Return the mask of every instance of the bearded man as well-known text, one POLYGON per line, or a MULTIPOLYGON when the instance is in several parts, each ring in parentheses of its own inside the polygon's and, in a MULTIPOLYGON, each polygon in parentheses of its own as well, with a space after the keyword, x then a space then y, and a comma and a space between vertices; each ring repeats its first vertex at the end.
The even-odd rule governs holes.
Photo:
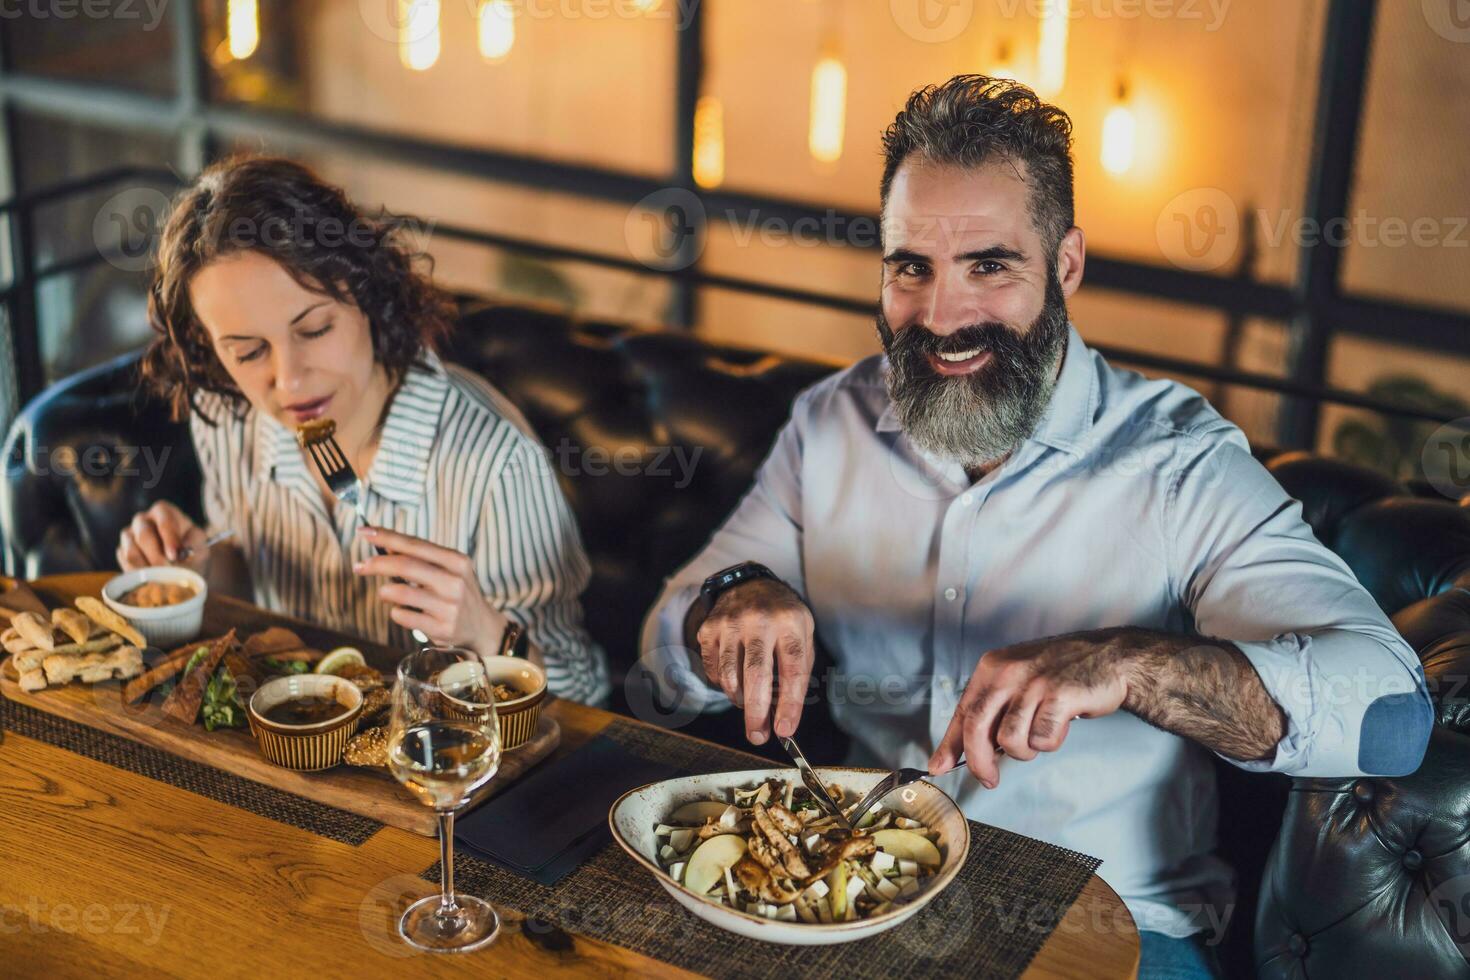
POLYGON ((1231 899, 1231 870, 1214 854, 1217 802, 1211 752, 1246 770, 1307 776, 1404 775, 1419 766, 1433 717, 1419 660, 1345 564, 1314 537, 1295 502, 1253 457, 1243 433, 1187 386, 1114 368, 1081 340, 1065 305, 1083 281, 1085 235, 1074 223, 1070 119, 1020 84, 976 75, 916 91, 884 136, 882 293, 877 328, 885 351, 805 390, 743 501, 697 557, 671 578, 643 629, 644 663, 666 695, 695 699, 707 710, 741 708, 751 742, 795 733, 809 686, 817 638, 836 663, 824 694, 854 747, 849 764, 926 767, 972 818, 1103 858, 1100 874, 1128 904, 1142 935, 1141 976, 1209 976, 1219 971, 1212 947, 1231 899))

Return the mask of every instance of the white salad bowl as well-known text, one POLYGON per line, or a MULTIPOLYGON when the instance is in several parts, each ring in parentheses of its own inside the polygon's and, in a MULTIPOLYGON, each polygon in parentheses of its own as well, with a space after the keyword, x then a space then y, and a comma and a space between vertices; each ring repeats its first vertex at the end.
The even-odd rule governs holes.
MULTIPOLYGON (((614 838, 629 855, 650 872, 677 902, 712 925, 748 938, 791 945, 826 945, 857 940, 891 929, 913 916, 953 880, 966 859, 970 843, 969 826, 961 810, 947 794, 923 780, 897 789, 882 801, 884 806, 937 831, 941 863, 937 872, 926 879, 924 888, 905 903, 868 919, 826 924, 765 918, 711 901, 672 879, 659 865, 656 827, 683 804, 713 798, 728 802, 732 788, 748 789, 769 778, 799 784, 797 770, 786 767, 699 775, 659 781, 625 793, 612 807, 608 818, 614 838)), ((841 786, 847 800, 860 798, 888 773, 884 770, 822 767, 815 769, 826 784, 841 786)))

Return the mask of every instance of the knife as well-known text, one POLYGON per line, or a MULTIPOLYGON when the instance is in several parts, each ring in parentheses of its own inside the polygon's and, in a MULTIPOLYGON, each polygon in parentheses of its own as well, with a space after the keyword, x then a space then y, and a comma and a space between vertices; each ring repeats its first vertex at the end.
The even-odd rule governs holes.
POLYGON ((793 739, 789 737, 778 736, 780 743, 793 761, 801 776, 804 784, 826 811, 835 817, 851 833, 853 829, 852 825, 841 809, 833 800, 793 739))

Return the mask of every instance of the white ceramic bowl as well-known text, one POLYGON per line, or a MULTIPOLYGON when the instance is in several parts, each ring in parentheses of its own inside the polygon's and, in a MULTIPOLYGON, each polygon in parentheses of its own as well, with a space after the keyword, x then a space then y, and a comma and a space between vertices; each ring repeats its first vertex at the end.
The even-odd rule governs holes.
MULTIPOLYGON (((816 924, 768 919, 709 901, 669 877, 658 865, 656 826, 684 803, 711 798, 728 799, 731 787, 749 788, 768 778, 798 782, 796 770, 788 767, 689 776, 650 784, 623 794, 610 810, 609 820, 615 840, 640 864, 650 872, 673 898, 700 918, 730 932, 755 940, 794 945, 824 945, 852 941, 891 929, 914 915, 953 880, 966 859, 970 843, 969 826, 960 809, 947 794, 923 780, 894 791, 883 804, 936 830, 942 861, 938 872, 929 879, 923 891, 906 904, 868 919, 840 923, 816 924)), ((887 774, 884 770, 835 768, 816 768, 824 783, 840 785, 846 794, 863 795, 887 774)))
POLYGON ((202 576, 188 569, 169 565, 139 569, 116 576, 103 587, 101 594, 104 602, 134 625, 152 646, 164 648, 176 647, 196 638, 200 634, 207 593, 207 584, 202 576), (142 584, 154 581, 190 585, 195 589, 195 595, 182 603, 157 607, 139 607, 121 603, 120 597, 142 584))

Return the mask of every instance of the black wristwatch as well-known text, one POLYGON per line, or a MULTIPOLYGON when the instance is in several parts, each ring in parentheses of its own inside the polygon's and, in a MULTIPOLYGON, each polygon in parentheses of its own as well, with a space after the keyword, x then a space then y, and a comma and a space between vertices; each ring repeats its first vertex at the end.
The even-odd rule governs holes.
POLYGON ((706 612, 713 608, 714 604, 721 594, 742 583, 762 578, 781 581, 768 567, 755 562, 743 562, 724 569, 708 577, 701 587, 700 594, 705 604, 706 612))

